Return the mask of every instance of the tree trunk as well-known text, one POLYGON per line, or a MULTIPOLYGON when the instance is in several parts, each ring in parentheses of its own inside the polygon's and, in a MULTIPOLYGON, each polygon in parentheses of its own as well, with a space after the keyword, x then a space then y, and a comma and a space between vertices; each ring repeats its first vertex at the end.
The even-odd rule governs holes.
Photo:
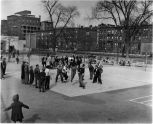
POLYGON ((129 53, 130 47, 127 43, 126 48, 126 59, 130 58, 129 57, 129 53))
POLYGON ((125 45, 126 59, 130 58, 129 57, 129 55, 130 45, 131 39, 129 35, 129 31, 128 33, 129 30, 128 30, 124 33, 126 33, 125 36, 125 45))
POLYGON ((56 35, 56 31, 54 31, 53 34, 53 40, 52 47, 53 53, 57 54, 56 53, 56 44, 57 40, 56 35))
POLYGON ((125 50, 125 46, 124 44, 122 51, 122 57, 124 57, 125 50))

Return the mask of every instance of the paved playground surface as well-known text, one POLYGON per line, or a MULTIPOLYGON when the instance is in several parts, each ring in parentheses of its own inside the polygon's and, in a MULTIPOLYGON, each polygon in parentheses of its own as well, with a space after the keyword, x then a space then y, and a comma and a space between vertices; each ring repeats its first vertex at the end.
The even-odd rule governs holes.
MULTIPOLYGON (((80 86, 79 88, 78 74, 76 73, 75 77, 73 81, 74 82, 70 82, 70 74, 71 72, 68 73, 69 77, 68 81, 65 83, 61 83, 60 76, 57 83, 55 83, 56 72, 55 68, 53 71, 52 69, 52 79, 50 82, 51 91, 71 97, 81 96, 84 95, 96 93, 111 91, 116 90, 124 89, 129 88, 142 86, 152 84, 152 73, 151 69, 147 69, 147 71, 145 71, 145 68, 141 67, 130 67, 124 66, 126 67, 120 66, 104 65, 103 70, 102 79, 103 83, 102 85, 97 83, 92 84, 92 80, 89 79, 89 72, 88 68, 85 69, 85 73, 84 82, 86 84, 86 88, 84 89, 83 90, 80 86)), ((34 66, 37 64, 41 65, 41 56, 37 56, 33 55, 31 58, 30 64, 34 66)), ((24 57, 24 61, 25 60, 29 58, 24 57)), ((21 72, 18 72, 17 76, 21 75, 19 73, 21 72)), ((18 67, 18 71, 19 69, 21 67, 18 67)), ((13 67, 11 65, 11 64, 9 66, 13 67)))
MULTIPOLYGON (((30 110, 23 109, 24 117, 25 115, 24 122, 27 123, 40 123, 44 122, 49 123, 68 123, 73 122, 78 123, 82 122, 87 123, 112 123, 116 122, 121 123, 135 123, 133 122, 142 123, 152 123, 152 118, 151 116, 152 112, 150 108, 151 98, 147 96, 152 95, 152 89, 150 84, 152 84, 152 74, 149 70, 145 71, 144 68, 136 68, 116 66, 117 65, 111 66, 104 65, 104 71, 102 75, 103 83, 102 85, 98 84, 93 84, 88 75, 88 68, 86 68, 85 80, 83 81, 87 82, 86 89, 80 88, 78 82, 78 75, 75 76, 73 83, 70 82, 62 84, 60 78, 55 86, 55 82, 56 70, 52 70, 51 89, 43 93, 34 87, 33 86, 25 85, 21 83, 20 75, 21 65, 12 62, 8 64, 6 72, 6 79, 2 80, 1 86, 1 100, 2 104, 1 109, 2 110, 9 105, 12 101, 12 96, 16 93, 20 94, 20 100, 26 104, 30 106, 30 110), (150 101, 146 103, 149 99, 150 101)), ((11 112, 5 112, 1 111, 1 122, 10 122, 11 112)), ((37 59, 31 57, 31 64, 34 66, 42 63, 37 59)))
MULTIPOLYGON (((135 70, 137 69, 132 70, 125 68, 116 67, 112 66, 104 66, 104 71, 102 75, 103 84, 102 85, 97 83, 92 84, 92 80, 89 79, 89 72, 87 67, 85 70, 85 74, 84 83, 86 84, 86 88, 84 89, 80 87, 79 86, 78 76, 77 73, 73 81, 74 82, 67 81, 69 82, 63 83, 62 84, 60 78, 57 83, 56 85, 54 82, 54 78, 55 80, 56 73, 53 74, 53 79, 51 82, 51 86, 52 88, 50 90, 55 92, 61 94, 71 97, 79 96, 84 95, 96 93, 105 92, 110 91, 123 89, 135 87, 147 85, 152 83, 152 73, 141 70, 135 70)), ((69 77, 70 79, 70 75, 69 73, 69 77)))

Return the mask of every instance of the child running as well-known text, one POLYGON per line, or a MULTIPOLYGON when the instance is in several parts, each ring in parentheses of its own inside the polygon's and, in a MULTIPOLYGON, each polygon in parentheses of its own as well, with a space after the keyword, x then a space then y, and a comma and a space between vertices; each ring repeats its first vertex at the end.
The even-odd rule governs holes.
POLYGON ((11 120, 15 123, 18 121, 21 123, 24 117, 23 118, 22 107, 29 109, 29 106, 26 105, 19 101, 19 95, 17 94, 13 96, 13 103, 3 111, 7 111, 11 109, 12 109, 11 120))

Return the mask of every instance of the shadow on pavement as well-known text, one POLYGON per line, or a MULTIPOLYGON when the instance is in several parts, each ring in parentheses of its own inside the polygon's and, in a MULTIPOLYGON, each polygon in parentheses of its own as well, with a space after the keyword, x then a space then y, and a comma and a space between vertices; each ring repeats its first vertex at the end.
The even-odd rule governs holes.
POLYGON ((74 81, 76 82, 72 83, 72 85, 78 84, 80 82, 78 81, 74 81))
POLYGON ((38 114, 34 114, 32 117, 25 120, 24 119, 24 123, 33 123, 37 121, 35 120, 41 119, 38 114))
POLYGON ((56 86, 57 84, 58 83, 53 83, 55 84, 50 85, 50 89, 56 86))

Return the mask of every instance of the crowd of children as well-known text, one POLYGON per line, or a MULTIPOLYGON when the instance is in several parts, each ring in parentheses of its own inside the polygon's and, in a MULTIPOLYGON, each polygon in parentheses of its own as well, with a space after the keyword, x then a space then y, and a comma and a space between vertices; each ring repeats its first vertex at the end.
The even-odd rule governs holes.
MULTIPOLYGON (((66 83, 69 77, 68 74, 68 73, 71 69, 71 73, 70 80, 72 83, 75 76, 77 72, 78 73, 79 81, 79 86, 85 89, 84 77, 85 73, 85 63, 82 62, 82 57, 80 56, 74 56, 73 54, 73 57, 67 57, 69 56, 61 57, 55 56, 53 60, 50 56, 46 57, 43 57, 42 62, 42 68, 41 70, 39 66, 38 63, 34 69, 33 66, 30 66, 29 68, 29 63, 25 61, 24 60, 21 66, 21 75, 22 83, 32 85, 33 83, 35 84, 35 88, 39 88, 39 92, 43 92, 49 89, 50 83, 50 79, 52 79, 51 74, 51 69, 56 68, 57 70, 55 81, 56 83, 58 80, 59 75, 62 83, 66 83)), ((6 111, 12 109, 12 113, 11 120, 16 123, 17 121, 22 122, 23 118, 22 107, 29 109, 29 106, 26 105, 19 101, 19 95, 17 94, 13 96, 13 103, 8 107, 3 110, 6 111)), ((101 63, 100 62, 96 63, 95 68, 89 58, 88 66, 90 74, 90 80, 94 80, 91 82, 96 83, 98 80, 98 83, 102 84, 101 75, 103 71, 103 67, 101 63)))
MULTIPOLYGON (((63 57, 54 56, 56 57, 52 58, 50 56, 42 58, 42 66, 45 67, 48 62, 49 67, 52 68, 56 68, 57 70, 57 72, 55 80, 56 83, 58 80, 59 75, 62 83, 66 83, 69 76, 68 77, 68 72, 71 71, 70 81, 71 81, 72 83, 75 76, 77 72, 78 74, 80 87, 85 88, 85 84, 83 83, 85 72, 85 63, 82 62, 83 59, 82 56, 77 56, 73 55, 72 57, 64 56, 66 57, 61 56, 63 57)), ((95 83, 98 81, 98 83, 102 84, 101 75, 103 71, 103 67, 101 63, 96 63, 95 68, 92 64, 92 60, 91 62, 89 58, 88 68, 89 68, 90 75, 90 79, 94 81, 92 82, 95 83)))
MULTIPOLYGON (((56 77, 55 78, 55 82, 57 83, 59 76, 60 78, 62 83, 67 83, 68 77, 69 79, 68 73, 71 72, 70 80, 72 83, 75 76, 77 72, 78 74, 79 79, 78 80, 81 88, 85 89, 84 79, 85 71, 85 63, 82 62, 83 59, 82 56, 77 56, 73 55, 72 57, 65 56, 65 57, 54 56, 54 58, 50 56, 43 57, 42 60, 42 69, 41 71, 38 64, 37 64, 34 70, 32 65, 30 68, 28 62, 23 62, 21 68, 21 75, 22 83, 31 85, 34 83, 36 88, 39 88, 40 93, 41 91, 43 92, 49 89, 50 83, 50 79, 52 79, 51 74, 51 69, 57 69, 56 77)), ((91 82, 96 83, 98 80, 98 83, 102 84, 101 75, 103 71, 103 68, 102 64, 98 63, 96 63, 95 68, 89 58, 88 66, 90 74, 90 79, 94 81, 91 82)))
POLYGON ((50 66, 43 67, 41 72, 38 63, 35 68, 34 70, 32 65, 31 67, 30 65, 30 69, 29 66, 28 62, 23 61, 22 65, 21 66, 21 76, 22 82, 23 84, 27 84, 32 85, 34 82, 35 80, 35 88, 39 88, 39 91, 42 92, 43 92, 49 89, 50 81, 51 77, 50 70, 50 66))

